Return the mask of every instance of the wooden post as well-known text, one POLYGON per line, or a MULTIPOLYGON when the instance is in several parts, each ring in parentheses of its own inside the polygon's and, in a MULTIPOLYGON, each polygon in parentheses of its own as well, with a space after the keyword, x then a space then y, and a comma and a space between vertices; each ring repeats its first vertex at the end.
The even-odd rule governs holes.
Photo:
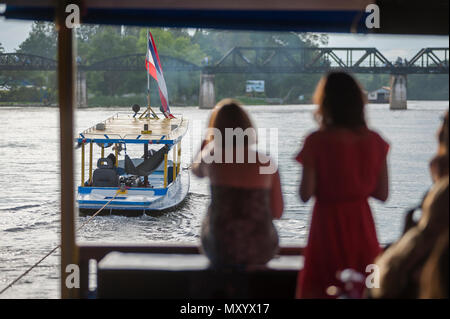
POLYGON ((177 166, 176 163, 177 148, 177 144, 175 144, 173 148, 173 182, 175 181, 176 177, 177 166))
POLYGON ((83 141, 81 148, 81 186, 84 186, 85 178, 85 144, 83 141))
POLYGON ((181 140, 178 145, 178 149, 177 164, 177 176, 180 172, 181 158, 181 140))
POLYGON ((89 183, 92 184, 92 179, 93 163, 93 143, 91 140, 90 144, 90 148, 89 165, 89 183))
POLYGON ((115 167, 118 167, 118 144, 115 144, 116 148, 115 146, 115 164, 114 162, 115 167))
POLYGON ((74 50, 72 29, 65 27, 65 19, 66 15, 65 10, 70 1, 57 1, 56 22, 56 26, 58 34, 58 50, 57 54, 58 60, 58 93, 60 137, 60 150, 61 208, 61 273, 60 290, 62 298, 77 298, 79 295, 79 289, 67 287, 66 282, 67 277, 72 274, 70 271, 66 272, 67 265, 78 265, 78 249, 75 239, 74 179, 73 142, 73 115, 75 91, 75 83, 76 65, 74 59, 75 55, 74 50))
MULTIPOLYGON (((145 143, 144 146, 144 157, 143 155, 144 161, 149 158, 148 143, 145 143)), ((149 185, 148 179, 148 175, 145 175, 144 178, 144 187, 148 187, 149 185)), ((148 132, 149 129, 148 124, 144 124, 144 131, 147 132, 148 132)))

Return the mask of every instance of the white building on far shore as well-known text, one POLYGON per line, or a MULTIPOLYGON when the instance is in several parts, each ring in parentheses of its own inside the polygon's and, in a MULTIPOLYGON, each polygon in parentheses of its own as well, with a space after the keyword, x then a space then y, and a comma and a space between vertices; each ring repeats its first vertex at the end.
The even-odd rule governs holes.
POLYGON ((388 87, 383 87, 379 89, 368 93, 368 101, 371 103, 389 103, 390 93, 390 88, 388 87))

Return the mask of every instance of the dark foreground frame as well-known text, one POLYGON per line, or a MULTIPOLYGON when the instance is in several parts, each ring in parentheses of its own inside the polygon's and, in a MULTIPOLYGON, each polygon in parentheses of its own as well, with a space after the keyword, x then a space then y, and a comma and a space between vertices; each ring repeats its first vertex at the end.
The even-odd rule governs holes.
POLYGON ((270 263, 265 267, 254 267, 250 269, 214 269, 205 264, 206 257, 202 255, 198 246, 190 244, 131 245, 81 244, 79 248, 80 283, 80 298, 87 298, 221 298, 245 298, 292 299, 295 295, 296 279, 299 271, 298 260, 303 253, 303 248, 296 246, 282 246, 272 265, 270 263), (97 291, 89 291, 89 265, 91 260, 95 260, 97 264, 97 291), (124 253, 106 264, 98 263, 111 253, 124 253), (143 263, 139 261, 140 256, 146 258, 147 262, 143 263), (171 265, 174 255, 177 263, 171 265), (160 268, 161 264, 168 265, 160 268))

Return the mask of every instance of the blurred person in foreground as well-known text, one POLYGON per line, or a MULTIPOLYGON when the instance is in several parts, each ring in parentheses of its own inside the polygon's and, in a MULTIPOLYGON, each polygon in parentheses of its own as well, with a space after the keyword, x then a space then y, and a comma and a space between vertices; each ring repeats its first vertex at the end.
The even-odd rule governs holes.
POLYGON ((206 136, 192 167, 193 173, 199 177, 208 177, 210 181, 211 201, 208 210, 201 227, 201 240, 202 248, 214 267, 245 267, 255 265, 264 265, 278 252, 278 234, 271 220, 281 217, 283 210, 283 201, 279 174, 276 168, 272 171, 264 172, 264 168, 273 161, 270 157, 256 150, 256 131, 247 113, 236 100, 226 99, 219 102, 212 111, 206 136), (235 131, 236 136, 229 135, 235 131))
POLYGON ((385 252, 377 258, 376 263, 380 272, 379 288, 373 288, 368 291, 370 298, 416 298, 420 297, 439 298, 448 298, 448 259, 446 273, 437 273, 442 268, 439 264, 446 261, 439 256, 448 252, 449 208, 449 177, 448 173, 449 165, 449 134, 448 111, 438 132, 438 140, 439 144, 437 153, 430 162, 430 169, 433 185, 426 195, 421 205, 422 215, 416 224, 412 219, 412 215, 407 215, 405 233, 398 241, 388 247, 385 252), (440 288, 434 276, 447 277, 447 290, 440 288), (445 247, 445 236, 447 236, 447 251, 441 247, 445 247), (443 238, 444 243, 438 244, 439 238, 443 238), (424 278, 431 280, 424 283, 424 278), (425 264, 429 265, 424 268, 425 264))
POLYGON ((449 232, 448 230, 440 235, 436 245, 425 265, 422 272, 420 282, 420 292, 419 297, 423 299, 449 299, 449 232))

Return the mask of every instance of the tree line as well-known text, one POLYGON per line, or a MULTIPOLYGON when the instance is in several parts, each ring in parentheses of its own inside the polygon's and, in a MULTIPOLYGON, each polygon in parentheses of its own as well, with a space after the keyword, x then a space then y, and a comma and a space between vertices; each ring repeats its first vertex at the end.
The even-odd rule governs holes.
MULTIPOLYGON (((281 32, 231 31, 198 29, 151 28, 160 55, 165 55, 188 61, 197 65, 217 62, 234 46, 265 47, 316 47, 326 45, 329 37, 325 34, 281 32)), ((77 42, 77 61, 84 64, 91 63, 122 55, 141 53, 145 54, 147 46, 147 29, 138 27, 116 26, 83 25, 75 30, 77 42)), ((308 102, 320 77, 318 74, 219 74, 215 76, 216 98, 237 97, 249 103, 254 103, 258 100, 245 96, 245 84, 247 80, 265 80, 265 92, 261 97, 280 98, 286 103, 300 103, 298 96, 304 96, 303 102, 308 102)), ((88 103, 92 106, 146 104, 147 82, 146 70, 143 64, 142 72, 92 71, 87 72, 88 103)), ((9 86, 10 92, 0 91, 0 100, 10 99, 19 101, 33 99, 56 101, 57 89, 56 72, 34 71, 0 72, 0 86, 9 86)), ((16 52, 37 55, 56 59, 56 51, 57 35, 53 24, 45 22, 34 22, 28 36, 18 47, 16 52)), ((198 105, 198 99, 200 72, 165 72, 171 105, 198 105)), ((415 75, 408 77, 409 99, 448 99, 448 75, 415 75)), ((369 74, 357 76, 367 91, 374 90, 389 85, 389 75, 376 75, 369 74)), ((151 104, 159 104, 159 99, 156 84, 151 82, 151 104)), ((0 53, 4 51, 0 42, 0 53)))

